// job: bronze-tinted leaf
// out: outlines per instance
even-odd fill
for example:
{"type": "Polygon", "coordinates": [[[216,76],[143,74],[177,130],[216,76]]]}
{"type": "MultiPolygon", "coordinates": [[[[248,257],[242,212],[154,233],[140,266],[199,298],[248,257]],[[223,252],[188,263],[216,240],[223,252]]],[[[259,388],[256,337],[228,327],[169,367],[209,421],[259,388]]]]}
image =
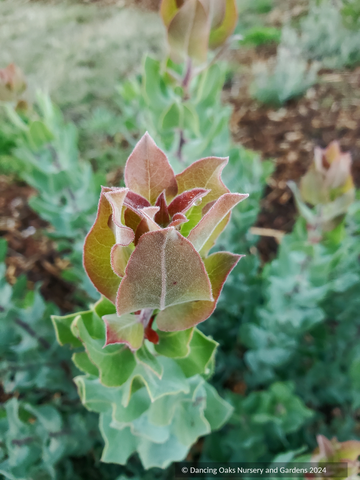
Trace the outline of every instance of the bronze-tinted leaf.
{"type": "Polygon", "coordinates": [[[201,211],[206,204],[218,199],[222,195],[229,192],[229,190],[223,183],[221,179],[221,172],[228,162],[228,158],[208,157],[194,162],[181,173],[176,176],[179,194],[191,189],[200,188],[210,190],[203,201],[203,203],[198,207],[201,211]]]}
{"type": "Polygon", "coordinates": [[[167,201],[171,201],[177,194],[177,185],[174,173],[164,152],[158,148],[148,133],[146,133],[137,144],[127,161],[125,168],[125,185],[132,191],[140,195],[146,199],[153,205],[160,194],[165,190],[167,201]]]}
{"type": "Polygon", "coordinates": [[[119,188],[117,189],[112,189],[108,192],[104,193],[112,208],[112,218],[115,237],[116,243],[120,245],[125,246],[129,245],[134,239],[134,233],[132,229],[127,227],[123,225],[122,220],[122,212],[124,204],[124,200],[129,190],[125,188],[119,188]]]}
{"type": "Polygon", "coordinates": [[[159,211],[155,214],[154,219],[156,223],[162,227],[164,227],[168,226],[170,219],[169,213],[164,192],[162,192],[156,201],[155,206],[159,207],[159,211]]]}
{"type": "Polygon", "coordinates": [[[180,213],[176,213],[173,217],[172,221],[169,225],[169,227],[177,227],[189,221],[187,217],[184,214],[180,213]]]}
{"type": "Polygon", "coordinates": [[[211,191],[203,188],[194,188],[194,189],[187,191],[181,193],[172,201],[168,207],[169,214],[172,218],[176,213],[185,213],[195,204],[201,203],[202,198],[207,195],[211,191]]]}
{"type": "Polygon", "coordinates": [[[111,266],[110,259],[111,250],[115,242],[115,236],[108,224],[112,214],[112,209],[110,204],[104,194],[112,189],[103,186],[98,208],[97,216],[93,226],[85,239],[83,259],[84,267],[87,274],[97,290],[114,303],[115,303],[116,295],[120,282],[120,278],[115,274],[111,266]]]}
{"type": "Polygon", "coordinates": [[[169,307],[159,313],[156,318],[156,322],[159,329],[163,331],[176,331],[185,330],[202,322],[209,318],[215,309],[217,301],[219,297],[224,284],[230,272],[236,265],[242,256],[229,253],[230,252],[218,252],[211,255],[204,260],[205,267],[211,282],[214,301],[195,301],[169,307]]]}
{"type": "MultiPolygon", "coordinates": [[[[217,227],[234,207],[240,202],[248,197],[248,194],[226,193],[220,197],[200,221],[191,231],[188,236],[188,240],[192,243],[197,251],[200,251],[212,235],[217,227]]],[[[218,232],[219,235],[222,232],[218,232]]]]}
{"type": "Polygon", "coordinates": [[[173,227],[147,233],[142,236],[128,263],[125,276],[122,281],[117,296],[117,309],[118,315],[137,311],[146,308],[158,309],[162,310],[169,306],[196,300],[212,300],[211,286],[202,261],[190,242],[177,232],[173,227]]]}

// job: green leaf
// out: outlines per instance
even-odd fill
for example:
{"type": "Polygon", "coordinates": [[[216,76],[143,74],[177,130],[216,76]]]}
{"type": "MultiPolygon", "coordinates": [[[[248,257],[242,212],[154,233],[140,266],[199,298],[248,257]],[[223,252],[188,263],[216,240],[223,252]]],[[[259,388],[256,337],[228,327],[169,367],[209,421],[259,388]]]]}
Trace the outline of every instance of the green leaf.
{"type": "Polygon", "coordinates": [[[31,123],[29,130],[30,141],[32,145],[34,150],[38,150],[47,143],[51,142],[55,138],[45,124],[41,121],[36,120],[31,123]]]}
{"type": "Polygon", "coordinates": [[[169,439],[165,443],[161,444],[154,443],[146,439],[142,439],[139,448],[139,455],[145,469],[156,467],[164,469],[168,467],[173,462],[182,460],[188,452],[189,448],[181,443],[175,435],[170,435],[169,439]]]}
{"type": "Polygon", "coordinates": [[[144,337],[144,327],[137,315],[127,314],[119,316],[115,312],[115,314],[102,316],[106,326],[106,346],[114,344],[125,344],[133,351],[139,349],[143,343],[144,337]]]}
{"type": "Polygon", "coordinates": [[[98,376],[99,375],[99,371],[95,365],[91,362],[86,352],[77,352],[72,355],[72,360],[75,365],[82,371],[89,374],[94,376],[98,376]]]}
{"type": "Polygon", "coordinates": [[[174,332],[168,332],[158,331],[159,339],[159,343],[155,345],[155,349],[159,354],[167,357],[176,358],[181,358],[185,357],[189,354],[190,350],[189,344],[193,334],[194,328],[190,328],[182,331],[174,332]]]}
{"type": "Polygon", "coordinates": [[[199,437],[208,434],[211,430],[210,425],[204,415],[204,408],[206,404],[206,392],[201,381],[196,388],[191,399],[182,402],[177,405],[176,411],[174,417],[172,430],[181,443],[189,447],[196,442],[199,437]]]}
{"type": "Polygon", "coordinates": [[[138,380],[145,386],[152,401],[154,401],[164,395],[175,394],[181,392],[187,393],[189,390],[189,386],[185,376],[181,368],[177,365],[176,361],[166,357],[159,357],[158,360],[163,369],[163,375],[161,379],[151,370],[142,364],[138,364],[132,373],[130,377],[124,386],[124,395],[122,403],[125,407],[129,402],[135,385],[138,380]]]}
{"type": "Polygon", "coordinates": [[[151,354],[146,345],[147,344],[143,344],[141,348],[135,353],[135,357],[138,362],[144,365],[148,368],[160,378],[162,377],[163,371],[163,367],[159,362],[154,355],[151,354]]]}
{"type": "Polygon", "coordinates": [[[119,386],[125,383],[131,374],[135,367],[136,363],[134,356],[130,350],[124,346],[119,347],[118,345],[104,347],[104,339],[92,338],[81,316],[78,316],[72,325],[72,330],[82,341],[88,354],[90,360],[99,368],[100,380],[104,385],[111,387],[119,386]]]}
{"type": "Polygon", "coordinates": [[[195,329],[190,343],[190,352],[188,356],[184,358],[175,360],[179,364],[187,378],[197,374],[205,374],[209,373],[209,366],[214,357],[216,348],[218,344],[217,342],[207,337],[197,329],[195,329]]]}
{"type": "Polygon", "coordinates": [[[129,425],[141,416],[145,412],[151,407],[152,403],[147,391],[145,387],[138,390],[132,394],[130,401],[126,407],[123,406],[119,400],[113,404],[113,421],[118,424],[129,425]]]}
{"type": "Polygon", "coordinates": [[[116,309],[114,304],[104,296],[101,296],[100,300],[94,305],[94,310],[98,316],[100,318],[101,318],[105,315],[110,315],[116,313],[116,309]]]}
{"type": "Polygon", "coordinates": [[[177,128],[182,128],[183,122],[183,118],[184,114],[182,106],[178,102],[173,102],[163,113],[162,117],[160,119],[160,127],[164,130],[171,130],[177,128]]]}
{"type": "Polygon", "coordinates": [[[190,130],[191,134],[197,137],[201,136],[200,131],[200,123],[199,116],[193,104],[189,103],[185,103],[183,106],[183,117],[184,115],[183,124],[183,128],[190,130]]]}
{"type": "Polygon", "coordinates": [[[160,62],[149,57],[146,56],[144,66],[143,86],[144,92],[144,96],[147,102],[151,106],[154,111],[159,113],[164,111],[168,105],[168,99],[166,93],[166,89],[160,73],[160,69],[161,65],[160,62]]]}
{"type": "Polygon", "coordinates": [[[206,418],[210,424],[212,431],[221,428],[225,424],[232,414],[234,409],[230,404],[220,397],[216,390],[209,384],[205,381],[204,386],[206,393],[206,407],[204,413],[206,418]]]}
{"type": "Polygon", "coordinates": [[[115,429],[110,426],[112,420],[111,413],[102,413],[100,416],[100,422],[99,424],[100,430],[105,442],[105,446],[100,460],[106,463],[126,464],[127,461],[131,454],[135,452],[139,442],[139,438],[132,435],[129,427],[119,430],[115,429]]]}
{"type": "Polygon", "coordinates": [[[82,403],[88,410],[100,413],[110,411],[112,410],[112,403],[121,400],[121,387],[113,388],[108,388],[101,384],[99,378],[91,378],[82,375],[74,378],[74,381],[78,389],[78,392],[82,403]]]}
{"type": "Polygon", "coordinates": [[[163,396],[155,401],[151,403],[148,413],[149,421],[155,425],[163,426],[170,424],[173,418],[177,404],[186,396],[182,393],[177,395],[167,395],[163,396]]]}
{"type": "Polygon", "coordinates": [[[58,316],[52,315],[51,319],[53,323],[58,343],[61,345],[69,344],[74,348],[78,347],[82,345],[81,341],[72,334],[71,329],[71,325],[76,318],[80,315],[86,312],[80,312],[82,313],[77,313],[65,316],[58,316]]]}

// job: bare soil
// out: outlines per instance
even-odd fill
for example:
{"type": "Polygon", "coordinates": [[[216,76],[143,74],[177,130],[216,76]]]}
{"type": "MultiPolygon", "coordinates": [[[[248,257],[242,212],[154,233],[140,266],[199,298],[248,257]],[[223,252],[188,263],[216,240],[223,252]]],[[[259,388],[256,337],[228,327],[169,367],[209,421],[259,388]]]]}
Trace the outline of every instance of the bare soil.
{"type": "MultiPolygon", "coordinates": [[[[353,160],[352,170],[356,186],[360,187],[360,67],[353,70],[335,71],[326,70],[320,71],[320,83],[309,89],[304,97],[290,101],[279,109],[261,105],[250,97],[249,88],[252,80],[251,67],[254,62],[269,59],[275,52],[268,46],[264,48],[251,49],[234,53],[231,59],[238,71],[233,79],[231,87],[225,93],[225,99],[234,106],[230,127],[235,141],[250,149],[260,152],[262,159],[272,159],[275,164],[275,172],[269,180],[262,204],[262,208],[256,226],[270,228],[287,232],[291,231],[297,215],[291,192],[287,185],[288,180],[298,181],[305,172],[313,160],[314,146],[326,147],[332,140],[338,140],[343,150],[351,153],[353,160]]],[[[263,237],[258,247],[265,261],[273,257],[276,251],[277,244],[273,238],[263,237]]]]}

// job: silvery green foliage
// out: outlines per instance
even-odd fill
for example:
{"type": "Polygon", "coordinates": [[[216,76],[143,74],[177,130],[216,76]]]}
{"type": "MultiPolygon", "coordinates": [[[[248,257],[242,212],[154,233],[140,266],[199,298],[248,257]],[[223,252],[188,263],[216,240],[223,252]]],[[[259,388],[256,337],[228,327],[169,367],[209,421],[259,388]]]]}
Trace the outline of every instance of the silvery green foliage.
{"type": "Polygon", "coordinates": [[[51,102],[48,96],[39,93],[37,101],[38,117],[34,115],[23,122],[12,109],[12,119],[21,126],[16,147],[12,152],[16,162],[22,167],[18,173],[26,183],[36,189],[39,194],[29,199],[29,204],[41,217],[52,225],[53,229],[49,235],[58,241],[59,249],[71,251],[69,257],[74,267],[66,273],[66,280],[80,281],[80,287],[91,296],[95,295],[94,289],[83,272],[81,261],[81,254],[84,237],[91,223],[96,210],[98,196],[101,180],[93,172],[90,164],[84,162],[80,159],[77,145],[77,131],[75,125],[65,123],[61,113],[51,102]]]}
{"type": "Polygon", "coordinates": [[[210,437],[206,441],[203,456],[221,461],[252,459],[252,461],[262,461],[273,454],[302,448],[306,440],[310,450],[316,447],[315,433],[321,432],[329,437],[357,438],[357,421],[354,414],[360,403],[360,351],[357,336],[359,327],[360,241],[360,206],[358,202],[351,206],[344,222],[331,232],[327,233],[320,244],[309,242],[304,219],[299,219],[292,233],[284,237],[277,257],[261,271],[255,255],[250,255],[243,267],[247,269],[243,278],[235,271],[231,281],[225,286],[222,299],[212,321],[204,325],[204,331],[215,336],[221,343],[226,356],[218,358],[214,381],[221,383],[230,375],[238,379],[239,386],[246,394],[232,397],[235,412],[225,431],[210,437]],[[231,347],[236,332],[242,349],[241,360],[231,347]],[[341,417],[327,417],[322,413],[337,408],[341,417]],[[315,414],[304,408],[304,404],[315,410],[315,414]]]}
{"type": "MultiPolygon", "coordinates": [[[[61,363],[68,361],[68,354],[60,349],[56,344],[51,325],[48,320],[49,316],[57,311],[55,307],[45,303],[38,290],[32,291],[26,291],[26,277],[20,277],[14,287],[7,283],[5,277],[6,264],[0,263],[0,319],[1,323],[0,356],[1,360],[0,367],[2,384],[7,394],[17,390],[32,392],[36,389],[46,388],[54,392],[60,389],[74,395],[74,390],[61,363]]],[[[0,259],[2,262],[6,251],[6,243],[2,241],[1,246],[2,254],[0,259]]]]}
{"type": "Polygon", "coordinates": [[[271,61],[254,64],[254,81],[251,87],[251,95],[259,102],[276,106],[280,106],[290,99],[298,97],[304,94],[310,87],[316,83],[318,67],[315,63],[309,66],[307,61],[301,55],[300,51],[292,45],[291,47],[281,42],[278,48],[275,63],[271,66],[271,61]]]}
{"type": "Polygon", "coordinates": [[[336,68],[349,67],[360,63],[360,52],[359,48],[360,38],[360,33],[358,29],[350,29],[345,26],[341,12],[341,8],[333,2],[326,0],[317,5],[313,2],[308,14],[300,23],[300,30],[298,35],[290,28],[285,28],[283,32],[283,41],[285,45],[292,46],[295,44],[302,52],[305,58],[320,61],[324,67],[331,68],[336,68]]]}
{"type": "Polygon", "coordinates": [[[231,394],[231,400],[235,409],[231,421],[231,426],[226,433],[217,433],[206,439],[204,460],[210,461],[214,459],[220,461],[255,462],[269,456],[269,443],[273,450],[282,449],[282,445],[287,436],[296,432],[314,416],[313,412],[308,408],[295,392],[293,382],[273,382],[266,390],[254,391],[244,396],[231,394]]]}
{"type": "Polygon", "coordinates": [[[231,109],[221,103],[221,92],[225,79],[225,68],[216,63],[195,77],[188,87],[181,86],[181,80],[185,74],[182,68],[170,62],[168,71],[162,63],[147,56],[144,63],[144,72],[142,78],[137,78],[130,80],[119,86],[118,90],[120,94],[119,105],[126,118],[126,124],[131,132],[141,132],[148,130],[156,143],[168,153],[171,164],[178,168],[183,168],[178,159],[179,138],[182,130],[185,142],[182,149],[183,162],[188,165],[198,158],[210,155],[221,156],[224,151],[224,146],[230,142],[228,125],[231,109]]]}
{"type": "MultiPolygon", "coordinates": [[[[55,307],[45,303],[38,291],[26,291],[26,278],[21,276],[13,287],[5,281],[5,264],[0,262],[0,321],[1,327],[0,350],[0,376],[3,389],[10,398],[0,409],[0,474],[11,480],[26,480],[33,479],[54,480],[59,478],[58,462],[65,460],[67,473],[63,472],[62,479],[75,479],[71,463],[65,458],[85,454],[98,439],[98,433],[93,416],[76,406],[76,391],[69,377],[71,366],[69,353],[59,347],[56,341],[49,315],[56,312],[55,307]],[[70,414],[60,399],[64,395],[67,402],[75,403],[70,414]],[[94,433],[89,435],[91,428],[94,433]],[[18,395],[22,400],[16,400],[18,395]]],[[[0,261],[3,261],[6,251],[6,241],[0,241],[0,261]]]]}
{"type": "Polygon", "coordinates": [[[0,433],[2,441],[0,448],[0,473],[5,478],[11,480],[28,480],[32,479],[53,480],[60,478],[70,480],[77,478],[67,457],[84,455],[93,446],[94,440],[93,436],[88,434],[88,430],[93,422],[92,416],[82,413],[74,413],[64,416],[56,406],[49,403],[38,405],[33,405],[24,401],[19,401],[14,397],[6,402],[0,412],[0,433]],[[63,469],[63,475],[59,476],[59,463],[65,461],[68,467],[63,469]]]}
{"type": "Polygon", "coordinates": [[[138,351],[132,352],[124,345],[111,345],[104,348],[105,338],[105,329],[102,317],[115,312],[115,307],[103,297],[91,310],[62,317],[54,316],[53,321],[59,343],[63,345],[67,344],[77,349],[73,356],[74,364],[86,374],[75,378],[81,400],[88,410],[100,413],[100,430],[105,442],[101,461],[108,463],[125,464],[133,453],[137,452],[145,469],[153,467],[166,468],[171,462],[182,460],[199,437],[218,429],[227,421],[232,412],[232,407],[219,396],[216,391],[205,379],[211,375],[217,343],[194,328],[179,332],[159,332],[160,342],[155,346],[147,341],[138,351]]]}

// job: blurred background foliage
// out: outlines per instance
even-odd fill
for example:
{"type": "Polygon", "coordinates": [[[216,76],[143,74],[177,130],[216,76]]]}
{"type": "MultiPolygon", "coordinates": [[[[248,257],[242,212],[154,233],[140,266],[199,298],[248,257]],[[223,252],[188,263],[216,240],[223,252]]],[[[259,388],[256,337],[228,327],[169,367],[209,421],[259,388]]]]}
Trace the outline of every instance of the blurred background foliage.
{"type": "Polygon", "coordinates": [[[99,462],[103,445],[96,415],[83,409],[72,379],[78,372],[71,362],[71,351],[58,347],[49,315],[77,312],[98,297],[83,272],[81,256],[83,238],[93,221],[100,185],[122,185],[122,169],[133,146],[147,128],[168,155],[175,169],[206,155],[231,156],[223,176],[231,191],[248,192],[251,196],[234,211],[230,229],[222,236],[219,248],[246,254],[227,282],[215,313],[200,329],[220,343],[212,384],[234,407],[234,414],[224,429],[198,441],[189,454],[188,460],[272,461],[283,458],[289,461],[301,454],[310,458],[319,434],[344,441],[360,439],[360,349],[359,345],[360,225],[360,196],[340,214],[333,229],[314,237],[309,230],[308,206],[298,212],[287,182],[300,180],[313,162],[315,146],[325,147],[334,139],[353,156],[352,179],[358,189],[360,181],[360,12],[357,0],[327,1],[238,0],[239,20],[231,46],[222,59],[200,75],[191,87],[191,103],[182,111],[183,93],[163,70],[165,32],[156,9],[159,2],[101,1],[42,1],[0,0],[0,40],[5,47],[0,52],[0,69],[13,62],[25,72],[28,87],[23,97],[28,103],[13,109],[4,104],[0,108],[1,235],[0,252],[0,378],[0,476],[11,479],[170,479],[173,469],[144,471],[135,455],[123,467],[99,462]],[[178,153],[179,128],[187,138],[181,157],[178,153]]]}

